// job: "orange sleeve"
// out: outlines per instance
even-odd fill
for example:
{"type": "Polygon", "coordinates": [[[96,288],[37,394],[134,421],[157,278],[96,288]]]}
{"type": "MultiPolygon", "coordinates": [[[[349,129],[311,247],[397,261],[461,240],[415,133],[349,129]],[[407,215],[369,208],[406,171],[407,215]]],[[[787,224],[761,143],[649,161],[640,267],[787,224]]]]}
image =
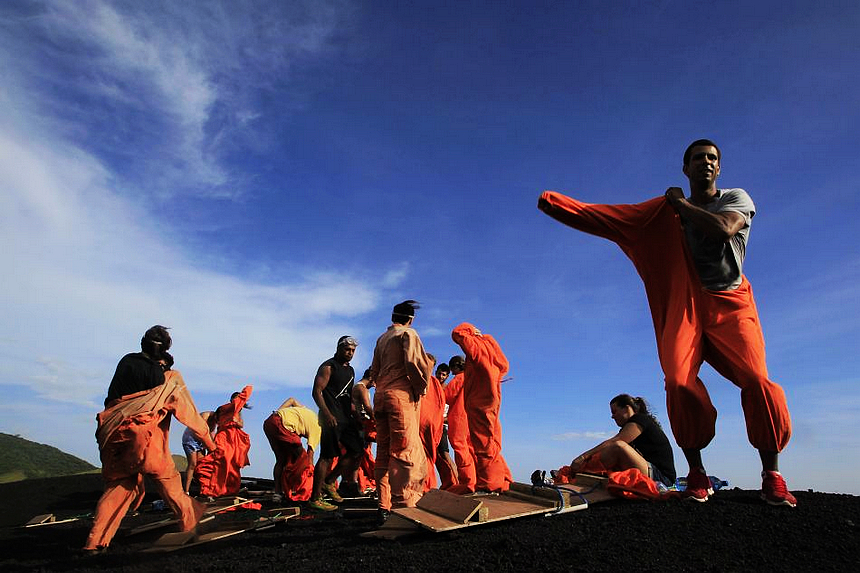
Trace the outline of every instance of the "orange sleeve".
{"type": "Polygon", "coordinates": [[[500,375],[503,376],[509,372],[509,363],[505,355],[501,349],[497,341],[491,335],[485,334],[483,336],[487,341],[493,352],[492,359],[495,364],[500,370],[500,375]]]}
{"type": "Polygon", "coordinates": [[[476,327],[470,323],[464,322],[454,328],[451,335],[453,341],[461,347],[469,360],[475,360],[480,350],[479,345],[475,339],[477,335],[475,333],[476,327]]]}
{"type": "Polygon", "coordinates": [[[176,385],[175,398],[170,400],[170,406],[176,419],[191,430],[204,444],[210,452],[217,448],[210,435],[208,424],[203,420],[198,411],[179,371],[171,370],[166,373],[166,377],[176,385]]]}
{"type": "Polygon", "coordinates": [[[233,409],[234,415],[242,409],[250,397],[253,391],[253,385],[246,385],[243,389],[231,402],[233,405],[233,409]]]}
{"type": "Polygon", "coordinates": [[[584,232],[608,239],[622,246],[636,241],[641,228],[649,222],[666,203],[665,197],[658,197],[639,204],[617,205],[589,204],[552,191],[546,191],[539,197],[538,208],[546,214],[564,224],[584,232]]]}

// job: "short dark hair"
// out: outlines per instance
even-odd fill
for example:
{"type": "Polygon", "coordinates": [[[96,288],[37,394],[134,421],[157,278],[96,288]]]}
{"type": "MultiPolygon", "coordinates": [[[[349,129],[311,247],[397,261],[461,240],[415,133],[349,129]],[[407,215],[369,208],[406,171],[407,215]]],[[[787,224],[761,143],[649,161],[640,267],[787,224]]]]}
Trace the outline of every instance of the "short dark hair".
{"type": "Polygon", "coordinates": [[[396,324],[405,324],[415,316],[415,310],[420,309],[420,304],[416,300],[409,299],[398,304],[393,307],[392,316],[392,322],[396,324]]]}
{"type": "Polygon", "coordinates": [[[690,144],[685,151],[683,158],[683,164],[684,166],[688,165],[690,160],[692,151],[695,147],[704,146],[712,146],[716,149],[717,153],[718,161],[721,160],[721,152],[718,146],[712,141],[708,139],[699,139],[690,144]]]}
{"type": "Polygon", "coordinates": [[[157,360],[161,358],[162,354],[169,350],[172,344],[172,340],[168,332],[168,327],[160,325],[154,325],[146,331],[141,340],[141,347],[142,351],[154,359],[157,360]]]}
{"type": "Polygon", "coordinates": [[[439,363],[436,368],[437,371],[445,371],[450,372],[450,368],[448,364],[443,362],[444,363],[439,363]]]}
{"type": "Polygon", "coordinates": [[[448,362],[449,367],[452,371],[454,368],[461,369],[465,369],[465,357],[458,355],[454,355],[448,362]]]}

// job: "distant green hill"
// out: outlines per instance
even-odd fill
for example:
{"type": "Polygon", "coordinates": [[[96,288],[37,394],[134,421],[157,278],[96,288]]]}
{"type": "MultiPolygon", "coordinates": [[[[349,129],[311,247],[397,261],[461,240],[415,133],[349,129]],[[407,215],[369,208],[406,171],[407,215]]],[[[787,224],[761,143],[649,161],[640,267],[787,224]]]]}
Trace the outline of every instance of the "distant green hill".
{"type": "Polygon", "coordinates": [[[18,436],[0,433],[0,483],[6,483],[31,478],[54,477],[93,471],[98,469],[84,460],[63,452],[54,447],[29,441],[18,436]]]}

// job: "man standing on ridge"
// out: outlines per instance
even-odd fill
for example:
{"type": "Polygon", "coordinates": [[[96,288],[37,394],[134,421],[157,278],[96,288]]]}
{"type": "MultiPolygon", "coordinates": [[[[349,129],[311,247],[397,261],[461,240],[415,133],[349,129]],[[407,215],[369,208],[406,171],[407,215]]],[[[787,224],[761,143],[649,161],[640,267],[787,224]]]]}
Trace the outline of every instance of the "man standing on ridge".
{"type": "Polygon", "coordinates": [[[393,507],[414,507],[423,494],[427,464],[419,432],[419,406],[421,397],[426,393],[432,370],[432,363],[416,331],[411,327],[418,304],[415,300],[407,300],[394,306],[391,317],[392,323],[377,340],[371,367],[371,377],[376,383],[373,408],[377,426],[377,456],[375,470],[379,500],[379,519],[384,522],[393,507]]]}
{"type": "Polygon", "coordinates": [[[339,503],[342,499],[337,490],[337,485],[331,481],[330,473],[334,458],[338,458],[339,475],[351,476],[364,449],[364,442],[356,426],[352,421],[351,409],[352,405],[352,393],[355,372],[350,362],[354,355],[358,343],[352,336],[342,336],[338,341],[335,355],[320,365],[314,380],[312,395],[319,409],[319,420],[321,429],[320,456],[314,471],[313,492],[309,504],[311,508],[326,511],[333,511],[336,507],[322,499],[322,491],[326,492],[332,500],[339,503]],[[347,450],[343,454],[341,448],[347,450]]]}
{"type": "Polygon", "coordinates": [[[686,199],[681,188],[671,186],[663,196],[633,205],[591,205],[551,191],[542,193],[537,208],[566,225],[614,241],[634,264],[644,284],[654,324],[660,362],[664,373],[668,414],[675,439],[689,463],[686,497],[704,502],[712,492],[700,453],[714,437],[717,413],[698,374],[703,360],[740,388],[749,441],[759,452],[762,464],[762,498],[771,505],[796,506],[796,501],[778,470],[778,454],[787,445],[791,434],[791,422],[783,389],[768,378],[763,337],[750,284],[741,271],[755,205],[743,189],[718,189],[715,182],[720,173],[721,152],[712,141],[703,139],[693,142],[685,151],[682,171],[689,180],[690,197],[686,199]]]}

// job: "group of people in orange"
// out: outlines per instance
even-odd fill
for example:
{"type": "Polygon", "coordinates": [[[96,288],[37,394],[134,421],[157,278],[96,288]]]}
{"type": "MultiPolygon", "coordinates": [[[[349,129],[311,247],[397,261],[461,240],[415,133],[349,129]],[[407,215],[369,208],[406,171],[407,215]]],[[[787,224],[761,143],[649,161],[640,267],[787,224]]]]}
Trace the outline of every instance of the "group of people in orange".
{"type": "MultiPolygon", "coordinates": [[[[265,420],[264,431],[276,456],[274,471],[276,493],[323,510],[335,509],[323,496],[338,502],[343,491],[376,485],[381,520],[394,508],[414,506],[424,493],[437,485],[454,493],[505,492],[513,479],[501,452],[500,385],[510,366],[496,339],[465,322],[452,329],[452,339],[464,352],[438,367],[412,326],[419,303],[409,299],[393,307],[390,326],[376,341],[371,366],[357,384],[350,361],[359,342],[346,335],[338,341],[335,355],[318,367],[312,394],[318,414],[290,398],[265,420]],[[454,464],[448,454],[446,434],[454,452],[454,464]],[[375,463],[370,449],[373,438],[377,443],[375,463]],[[315,449],[320,457],[312,468],[315,449]]],[[[689,464],[685,497],[703,503],[713,492],[700,454],[714,436],[717,413],[698,374],[704,361],[740,388],[749,441],[759,452],[762,465],[762,497],[768,504],[795,507],[796,501],[778,470],[778,456],[791,437],[791,424],[784,391],[768,377],[762,332],[751,287],[742,270],[755,205],[743,189],[717,189],[722,153],[712,140],[696,140],[684,152],[682,171],[689,181],[690,195],[672,186],[661,196],[632,206],[588,204],[550,190],[541,194],[537,208],[564,224],[615,242],[633,263],[643,281],[652,316],[665,383],[667,411],[674,437],[689,464]]],[[[179,372],[172,370],[171,339],[165,327],[155,325],[144,334],[140,353],[126,355],[117,366],[96,431],[106,484],[85,549],[97,551],[107,547],[125,513],[142,502],[144,474],[151,477],[185,530],[195,527],[204,506],[188,496],[190,477],[182,485],[166,443],[171,415],[189,428],[182,443],[203,496],[215,496],[238,491],[241,467],[248,464],[249,436],[243,431],[241,413],[253,389],[248,385],[215,411],[199,415],[179,372]]],[[[572,460],[569,470],[599,466],[609,470],[637,469],[652,479],[670,483],[675,473],[668,440],[641,399],[619,394],[609,403],[613,418],[621,428],[618,434],[572,460]]]]}

